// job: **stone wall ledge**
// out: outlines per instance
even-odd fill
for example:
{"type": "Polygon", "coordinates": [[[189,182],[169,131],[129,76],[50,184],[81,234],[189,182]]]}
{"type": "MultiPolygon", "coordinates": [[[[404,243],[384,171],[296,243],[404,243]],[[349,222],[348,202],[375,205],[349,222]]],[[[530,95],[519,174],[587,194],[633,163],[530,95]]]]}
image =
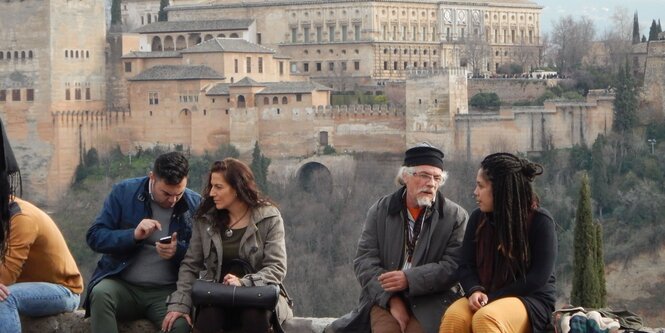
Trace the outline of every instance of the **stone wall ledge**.
{"type": "MultiPolygon", "coordinates": [[[[36,318],[28,317],[21,317],[22,329],[22,333],[90,333],[90,327],[89,319],[84,319],[84,310],[77,310],[76,312],[36,318]]],[[[283,326],[286,333],[322,333],[325,327],[336,318],[322,318],[294,317],[286,322],[283,326]]],[[[123,322],[119,324],[119,333],[134,333],[155,332],[156,328],[148,320],[137,320],[129,322],[123,322]]]]}

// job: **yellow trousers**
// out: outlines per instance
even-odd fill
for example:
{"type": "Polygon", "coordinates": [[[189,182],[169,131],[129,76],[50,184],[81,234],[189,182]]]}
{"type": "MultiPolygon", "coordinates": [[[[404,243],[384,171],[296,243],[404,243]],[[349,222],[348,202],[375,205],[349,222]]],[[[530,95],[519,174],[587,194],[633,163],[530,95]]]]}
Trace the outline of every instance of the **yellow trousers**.
{"type": "Polygon", "coordinates": [[[443,315],[440,327],[439,333],[530,333],[531,329],[530,324],[525,306],[518,298],[514,297],[502,298],[494,301],[483,307],[474,313],[470,310],[468,299],[463,297],[452,304],[443,315]]]}

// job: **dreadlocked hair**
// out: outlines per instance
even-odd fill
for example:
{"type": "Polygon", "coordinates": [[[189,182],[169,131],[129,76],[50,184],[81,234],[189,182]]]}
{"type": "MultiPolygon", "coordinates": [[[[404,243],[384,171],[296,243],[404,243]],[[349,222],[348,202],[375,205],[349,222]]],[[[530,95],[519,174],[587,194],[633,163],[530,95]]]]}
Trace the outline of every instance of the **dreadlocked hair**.
{"type": "Polygon", "coordinates": [[[486,179],[491,182],[494,207],[492,214],[497,234],[498,256],[499,263],[496,267],[505,272],[496,272],[507,278],[517,279],[518,277],[525,278],[527,270],[530,264],[531,256],[528,239],[528,229],[532,212],[537,207],[536,203],[537,199],[532,188],[531,183],[535,177],[543,173],[543,167],[539,164],[535,163],[508,153],[496,153],[487,156],[480,164],[486,179]]]}

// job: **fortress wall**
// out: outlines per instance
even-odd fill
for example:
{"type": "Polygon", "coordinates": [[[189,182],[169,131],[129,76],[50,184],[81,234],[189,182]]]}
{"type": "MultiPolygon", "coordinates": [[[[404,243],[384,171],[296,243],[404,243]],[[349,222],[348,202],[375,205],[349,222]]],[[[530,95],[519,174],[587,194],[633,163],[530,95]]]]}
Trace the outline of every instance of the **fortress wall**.
{"type": "Polygon", "coordinates": [[[469,99],[479,93],[496,93],[502,102],[509,103],[513,103],[519,101],[530,100],[534,100],[543,95],[546,91],[549,85],[552,80],[534,79],[468,79],[468,95],[469,99]]]}

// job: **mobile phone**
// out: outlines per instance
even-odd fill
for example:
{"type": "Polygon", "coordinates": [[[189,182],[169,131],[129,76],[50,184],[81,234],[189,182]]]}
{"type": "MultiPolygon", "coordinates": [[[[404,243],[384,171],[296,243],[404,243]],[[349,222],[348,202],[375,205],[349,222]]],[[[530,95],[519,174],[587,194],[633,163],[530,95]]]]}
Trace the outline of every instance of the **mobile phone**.
{"type": "Polygon", "coordinates": [[[167,237],[162,237],[159,239],[159,243],[165,244],[169,244],[171,242],[172,236],[165,236],[167,237]]]}

